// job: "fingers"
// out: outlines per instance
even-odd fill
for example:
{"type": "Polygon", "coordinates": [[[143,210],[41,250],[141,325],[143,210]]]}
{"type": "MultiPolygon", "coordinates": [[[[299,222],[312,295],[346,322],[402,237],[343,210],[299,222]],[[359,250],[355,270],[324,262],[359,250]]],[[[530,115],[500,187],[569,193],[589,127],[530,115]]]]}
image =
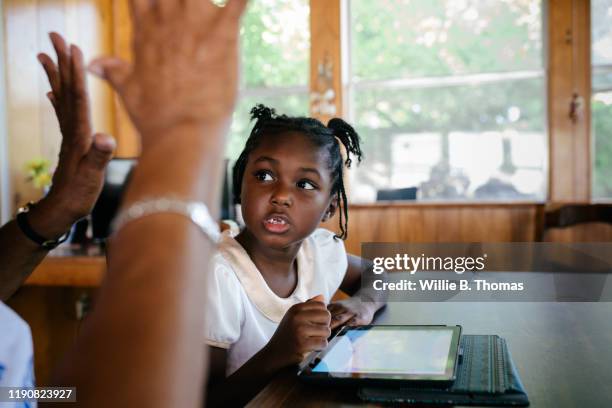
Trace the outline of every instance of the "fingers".
{"type": "Polygon", "coordinates": [[[307,352],[315,350],[319,351],[324,349],[327,347],[328,343],[327,338],[319,337],[311,337],[307,339],[306,339],[304,343],[305,348],[307,352]]]}
{"type": "Polygon", "coordinates": [[[325,300],[322,294],[319,294],[307,300],[305,303],[307,303],[317,307],[321,307],[321,306],[325,307],[325,300]]]}
{"type": "Polygon", "coordinates": [[[355,315],[349,312],[339,313],[341,314],[332,315],[330,326],[332,330],[343,325],[348,324],[349,321],[355,317],[355,315]]]}
{"type": "Polygon", "coordinates": [[[83,98],[84,100],[86,97],[86,82],[84,68],[84,61],[83,55],[79,47],[72,45],[70,47],[71,69],[71,87],[74,96],[83,98]]]}
{"type": "Polygon", "coordinates": [[[40,53],[37,57],[43,68],[47,76],[53,94],[59,95],[61,87],[58,69],[51,57],[44,53],[40,53]]]}
{"type": "Polygon", "coordinates": [[[328,305],[328,309],[331,314],[331,328],[334,329],[344,324],[349,320],[355,316],[355,314],[344,307],[343,305],[335,303],[331,303],[333,304],[328,305]]]}
{"type": "Polygon", "coordinates": [[[109,83],[117,92],[121,94],[123,90],[123,85],[125,82],[131,71],[131,66],[125,61],[118,58],[110,57],[104,57],[93,60],[89,65],[88,70],[95,75],[109,82],[109,83]]]}
{"type": "Polygon", "coordinates": [[[248,0],[229,0],[225,7],[225,9],[223,12],[223,17],[227,22],[227,20],[232,21],[239,21],[246,8],[248,0]]]}
{"type": "Polygon", "coordinates": [[[57,105],[57,100],[55,97],[53,92],[48,92],[46,95],[49,100],[51,103],[54,109],[57,111],[58,106],[57,105]]]}
{"type": "Polygon", "coordinates": [[[167,18],[175,13],[177,8],[182,7],[181,2],[176,0],[168,1],[161,0],[157,2],[158,11],[157,11],[159,15],[162,20],[167,18]]]}
{"type": "Polygon", "coordinates": [[[70,84],[71,78],[71,72],[70,53],[67,45],[65,41],[62,36],[55,32],[51,32],[49,35],[54,48],[57,55],[59,76],[61,87],[63,89],[68,89],[70,84]]]}
{"type": "Polygon", "coordinates": [[[316,337],[328,338],[331,334],[331,330],[329,326],[324,324],[305,324],[301,326],[301,333],[300,333],[303,338],[316,337]]]}
{"type": "Polygon", "coordinates": [[[331,316],[329,312],[325,309],[311,309],[307,310],[300,311],[300,316],[303,320],[312,324],[322,325],[329,326],[330,324],[331,316]]]}
{"type": "Polygon", "coordinates": [[[104,170],[107,164],[111,159],[116,147],[116,141],[110,136],[105,134],[99,133],[94,135],[93,142],[90,149],[85,158],[85,162],[88,166],[90,168],[94,170],[104,170]]]}
{"type": "Polygon", "coordinates": [[[144,15],[150,11],[151,5],[151,0],[130,0],[129,5],[130,3],[130,9],[133,21],[136,25],[144,19],[144,15]]]}

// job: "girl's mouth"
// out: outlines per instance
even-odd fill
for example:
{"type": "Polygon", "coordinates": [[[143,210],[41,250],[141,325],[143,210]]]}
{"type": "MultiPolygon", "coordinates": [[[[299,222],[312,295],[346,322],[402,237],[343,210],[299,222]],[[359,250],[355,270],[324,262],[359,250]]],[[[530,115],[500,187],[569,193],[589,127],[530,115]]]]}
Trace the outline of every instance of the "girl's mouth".
{"type": "Polygon", "coordinates": [[[263,221],[263,225],[265,229],[269,232],[279,234],[286,232],[290,227],[289,222],[288,224],[287,219],[281,216],[270,216],[263,221]]]}

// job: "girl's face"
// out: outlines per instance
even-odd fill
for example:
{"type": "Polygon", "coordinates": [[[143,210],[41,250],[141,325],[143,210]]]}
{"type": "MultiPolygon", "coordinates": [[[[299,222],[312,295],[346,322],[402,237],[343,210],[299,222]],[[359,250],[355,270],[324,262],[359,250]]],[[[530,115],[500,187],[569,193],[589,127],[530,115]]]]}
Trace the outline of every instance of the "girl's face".
{"type": "Polygon", "coordinates": [[[328,153],[317,147],[300,132],[292,132],[271,136],[265,135],[262,139],[260,145],[250,153],[243,178],[241,193],[242,213],[246,226],[262,246],[279,249],[300,242],[311,234],[317,227],[324,217],[332,215],[335,208],[335,200],[331,198],[332,179],[328,163],[328,153]]]}

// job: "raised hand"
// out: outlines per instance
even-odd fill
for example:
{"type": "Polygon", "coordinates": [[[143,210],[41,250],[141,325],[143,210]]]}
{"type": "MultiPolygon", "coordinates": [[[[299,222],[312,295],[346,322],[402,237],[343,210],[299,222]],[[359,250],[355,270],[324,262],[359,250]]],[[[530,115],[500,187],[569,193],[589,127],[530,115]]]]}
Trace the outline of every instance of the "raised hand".
{"type": "Polygon", "coordinates": [[[239,19],[246,4],[246,0],[230,0],[225,7],[218,7],[208,0],[162,1],[130,0],[134,26],[133,65],[120,59],[106,57],[95,60],[90,66],[90,70],[108,81],[120,96],[134,124],[142,136],[143,154],[161,138],[167,135],[167,130],[177,126],[201,126],[217,121],[229,121],[235,101],[237,87],[239,19]]]}
{"type": "Polygon", "coordinates": [[[105,168],[113,153],[116,143],[110,136],[102,134],[93,134],[90,115],[90,103],[87,91],[82,51],[75,45],[68,46],[60,34],[51,33],[50,38],[57,55],[57,65],[49,55],[41,53],[38,58],[46,73],[52,90],[47,95],[56,112],[62,135],[62,140],[58,165],[53,177],[53,182],[49,193],[39,204],[37,210],[32,212],[30,221],[39,234],[49,238],[60,235],[68,229],[72,223],[85,216],[91,211],[99,195],[103,184],[105,168]]]}

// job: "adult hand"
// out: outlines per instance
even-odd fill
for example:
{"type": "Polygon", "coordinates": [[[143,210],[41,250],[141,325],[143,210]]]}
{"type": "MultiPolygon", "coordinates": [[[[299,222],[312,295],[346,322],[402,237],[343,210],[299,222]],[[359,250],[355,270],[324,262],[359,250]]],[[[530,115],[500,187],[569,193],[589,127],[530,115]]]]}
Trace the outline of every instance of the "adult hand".
{"type": "Polygon", "coordinates": [[[327,338],[331,335],[330,324],[330,314],[327,310],[320,295],[305,302],[294,305],[287,311],[274,334],[265,348],[270,355],[270,359],[274,359],[274,365],[280,368],[301,362],[307,353],[316,350],[323,350],[327,345],[327,338]]]}
{"type": "Polygon", "coordinates": [[[97,200],[103,184],[105,168],[115,149],[115,142],[112,137],[102,134],[93,135],[90,114],[90,104],[87,92],[82,51],[75,45],[68,46],[62,37],[56,33],[51,33],[50,38],[57,55],[57,65],[48,54],[40,53],[38,58],[46,73],[52,90],[47,95],[56,112],[62,135],[62,140],[58,165],[53,177],[51,189],[47,195],[32,212],[29,220],[35,230],[44,237],[52,238],[61,235],[75,222],[89,213],[97,200]]]}
{"type": "Polygon", "coordinates": [[[133,64],[129,64],[121,59],[104,57],[96,60],[90,65],[90,70],[108,81],[120,96],[132,121],[141,134],[143,153],[177,126],[201,127],[219,121],[228,121],[231,117],[237,91],[238,29],[241,14],[246,4],[246,0],[231,0],[223,7],[218,7],[208,0],[165,1],[132,0],[131,6],[134,25],[133,64]]]}

